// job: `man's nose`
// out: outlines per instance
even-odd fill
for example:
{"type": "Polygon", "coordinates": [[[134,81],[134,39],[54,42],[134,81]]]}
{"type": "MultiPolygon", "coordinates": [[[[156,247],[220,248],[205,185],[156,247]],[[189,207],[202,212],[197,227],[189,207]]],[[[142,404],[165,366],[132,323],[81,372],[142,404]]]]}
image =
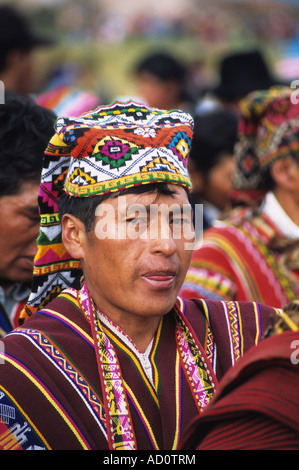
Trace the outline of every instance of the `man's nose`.
{"type": "Polygon", "coordinates": [[[172,230],[167,221],[160,221],[154,228],[154,230],[151,230],[150,237],[151,248],[154,252],[158,252],[162,253],[166,256],[172,256],[177,250],[177,246],[173,236],[172,230]]]}

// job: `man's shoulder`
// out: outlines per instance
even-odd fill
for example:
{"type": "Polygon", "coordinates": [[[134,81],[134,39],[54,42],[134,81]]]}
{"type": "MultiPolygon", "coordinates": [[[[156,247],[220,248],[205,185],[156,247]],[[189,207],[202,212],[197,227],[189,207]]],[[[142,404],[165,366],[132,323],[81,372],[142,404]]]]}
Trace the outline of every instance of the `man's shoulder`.
{"type": "Polygon", "coordinates": [[[54,338],[60,332],[66,330],[70,331],[77,328],[86,328],[87,323],[82,313],[77,297],[77,291],[74,289],[66,289],[60,293],[57,297],[53,299],[42,308],[27,318],[20,326],[9,333],[3,340],[5,345],[12,345],[13,348],[15,344],[21,347],[24,342],[24,338],[28,338],[36,333],[42,335],[50,336],[54,338]]]}
{"type": "Polygon", "coordinates": [[[184,299],[186,315],[192,315],[197,314],[200,312],[210,319],[214,317],[218,318],[219,315],[225,316],[232,315],[235,311],[235,315],[240,314],[245,314],[254,313],[255,316],[262,314],[263,315],[276,315],[277,309],[271,306],[266,305],[251,301],[239,301],[218,300],[198,298],[191,298],[187,299],[184,299]]]}
{"type": "Polygon", "coordinates": [[[185,307],[185,314],[190,323],[197,322],[198,317],[203,317],[215,340],[221,340],[226,335],[230,340],[236,344],[238,343],[238,348],[244,346],[245,350],[259,340],[277,316],[277,310],[273,307],[255,302],[247,301],[238,302],[234,301],[228,301],[204,299],[184,299],[185,307]]]}

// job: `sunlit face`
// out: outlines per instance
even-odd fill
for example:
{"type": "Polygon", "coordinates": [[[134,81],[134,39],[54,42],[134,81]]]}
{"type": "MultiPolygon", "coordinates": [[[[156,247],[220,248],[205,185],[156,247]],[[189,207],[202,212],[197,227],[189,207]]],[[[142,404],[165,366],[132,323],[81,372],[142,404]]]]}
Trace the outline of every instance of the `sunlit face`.
{"type": "Polygon", "coordinates": [[[4,196],[0,198],[1,237],[0,238],[0,284],[4,286],[14,282],[28,282],[32,279],[33,269],[33,262],[37,249],[37,245],[36,240],[39,233],[39,225],[40,221],[39,216],[37,199],[39,187],[39,182],[32,181],[23,183],[18,193],[13,195],[4,196]]]}
{"type": "Polygon", "coordinates": [[[96,305],[108,316],[120,325],[123,316],[130,317],[160,316],[170,311],[173,306],[189,265],[192,252],[190,246],[194,240],[191,212],[183,209],[190,208],[186,192],[181,186],[169,185],[176,192],[172,196],[147,193],[139,195],[130,194],[108,199],[105,204],[109,204],[112,214],[106,227],[108,231],[107,235],[103,236],[104,225],[103,219],[107,214],[97,215],[95,230],[86,234],[82,238],[83,255],[81,261],[86,281],[96,305]],[[115,213],[115,224],[111,221],[115,213]]]}

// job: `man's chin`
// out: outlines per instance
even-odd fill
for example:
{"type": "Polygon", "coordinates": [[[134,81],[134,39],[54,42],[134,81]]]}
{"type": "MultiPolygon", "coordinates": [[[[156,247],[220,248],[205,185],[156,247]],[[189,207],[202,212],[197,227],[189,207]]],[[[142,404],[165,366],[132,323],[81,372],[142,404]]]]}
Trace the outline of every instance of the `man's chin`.
{"type": "Polygon", "coordinates": [[[161,292],[151,295],[148,299],[144,298],[142,303],[140,306],[140,311],[145,313],[146,316],[161,316],[165,315],[171,311],[176,301],[177,296],[172,293],[171,295],[165,295],[163,296],[161,292]]]}

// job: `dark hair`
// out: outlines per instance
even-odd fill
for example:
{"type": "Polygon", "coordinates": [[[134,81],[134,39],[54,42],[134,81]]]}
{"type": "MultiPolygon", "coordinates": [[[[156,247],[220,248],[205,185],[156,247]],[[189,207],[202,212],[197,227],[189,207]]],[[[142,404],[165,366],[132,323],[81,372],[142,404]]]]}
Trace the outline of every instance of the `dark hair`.
{"type": "MultiPolygon", "coordinates": [[[[59,197],[58,205],[60,220],[64,214],[70,214],[79,219],[84,224],[86,232],[89,232],[95,228],[95,214],[97,206],[106,200],[111,197],[116,198],[122,195],[132,194],[157,193],[157,197],[161,195],[171,196],[176,192],[169,188],[167,183],[162,182],[160,183],[154,183],[144,184],[113,193],[110,193],[98,196],[90,197],[80,197],[82,198],[73,197],[64,193],[59,197]]],[[[188,196],[188,200],[190,200],[189,191],[184,187],[188,196]]]]}
{"type": "Polygon", "coordinates": [[[157,78],[163,82],[169,82],[167,81],[175,82],[180,85],[180,99],[188,101],[193,101],[193,97],[189,89],[188,76],[188,70],[184,63],[167,53],[163,52],[158,52],[150,55],[141,60],[135,67],[135,74],[138,75],[145,72],[157,78]]]}
{"type": "Polygon", "coordinates": [[[5,104],[0,104],[0,197],[6,195],[16,194],[24,181],[35,180],[40,180],[44,152],[50,139],[54,133],[54,124],[56,117],[52,111],[37,105],[33,100],[23,97],[8,91],[5,95],[5,104]]]}
{"type": "Polygon", "coordinates": [[[194,116],[194,126],[192,142],[191,146],[190,157],[198,170],[207,175],[213,167],[218,164],[223,154],[226,153],[233,154],[235,144],[237,140],[238,130],[238,118],[233,112],[226,110],[220,109],[200,115],[194,116]]]}
{"type": "Polygon", "coordinates": [[[136,73],[147,72],[155,76],[164,81],[173,80],[180,82],[184,82],[186,75],[186,70],[183,64],[181,63],[175,58],[165,53],[155,53],[148,56],[139,62],[136,67],[136,73]]]}

